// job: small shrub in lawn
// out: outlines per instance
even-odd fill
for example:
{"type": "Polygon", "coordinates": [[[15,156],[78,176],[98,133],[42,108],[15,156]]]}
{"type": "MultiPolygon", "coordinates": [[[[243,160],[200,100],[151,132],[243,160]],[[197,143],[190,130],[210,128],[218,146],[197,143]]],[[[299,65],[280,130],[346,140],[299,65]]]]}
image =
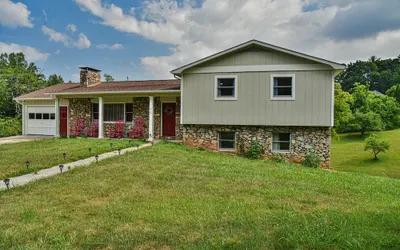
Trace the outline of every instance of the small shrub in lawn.
{"type": "Polygon", "coordinates": [[[313,150],[307,154],[302,162],[302,164],[304,167],[313,168],[320,168],[321,164],[321,159],[317,153],[316,154],[315,150],[313,150]]]}
{"type": "Polygon", "coordinates": [[[72,134],[68,137],[72,139],[77,138],[75,134],[72,134]]]}
{"type": "Polygon", "coordinates": [[[254,140],[253,140],[246,154],[246,157],[249,159],[260,159],[261,155],[263,151],[263,147],[262,146],[258,141],[254,140]]]}
{"type": "Polygon", "coordinates": [[[280,162],[281,163],[285,162],[285,159],[283,154],[279,153],[274,155],[270,158],[270,159],[276,162],[280,162]]]}
{"type": "Polygon", "coordinates": [[[378,160],[377,155],[381,152],[386,152],[390,147],[390,145],[388,141],[381,138],[380,137],[378,134],[372,134],[365,140],[366,143],[365,147],[365,151],[370,151],[374,156],[374,160],[378,160]]]}

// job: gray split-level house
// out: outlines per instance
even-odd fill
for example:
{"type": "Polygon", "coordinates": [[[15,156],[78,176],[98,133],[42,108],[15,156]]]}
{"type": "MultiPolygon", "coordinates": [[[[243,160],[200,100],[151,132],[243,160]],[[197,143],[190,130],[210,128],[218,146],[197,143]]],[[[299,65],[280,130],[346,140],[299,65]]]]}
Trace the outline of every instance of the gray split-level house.
{"type": "Polygon", "coordinates": [[[144,122],[144,136],[151,141],[155,138],[182,139],[186,145],[202,147],[217,151],[239,152],[248,148],[252,140],[256,140],[263,144],[266,157],[279,153],[289,161],[300,162],[310,150],[315,150],[323,159],[325,167],[330,165],[330,129],[334,122],[334,76],[344,70],[344,65],[255,40],[247,42],[170,71],[175,80],[124,81],[118,82],[101,82],[100,71],[89,67],[81,67],[80,83],[68,83],[51,86],[16,98],[23,106],[23,134],[68,135],[79,119],[89,127],[95,120],[98,125],[98,138],[107,137],[110,130],[117,120],[122,120],[126,129],[133,128],[137,119],[144,122]]]}

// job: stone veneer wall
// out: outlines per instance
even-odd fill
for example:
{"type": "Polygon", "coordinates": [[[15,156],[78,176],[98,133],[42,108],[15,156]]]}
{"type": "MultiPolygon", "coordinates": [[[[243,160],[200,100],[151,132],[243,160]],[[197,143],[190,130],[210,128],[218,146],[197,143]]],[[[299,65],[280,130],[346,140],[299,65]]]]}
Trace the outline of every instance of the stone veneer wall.
{"type": "Polygon", "coordinates": [[[161,138],[161,114],[162,116],[161,109],[161,101],[160,97],[155,97],[154,100],[154,138],[159,139],[161,138]]]}
{"type": "Polygon", "coordinates": [[[133,100],[133,119],[134,121],[140,119],[144,121],[144,138],[148,138],[149,134],[149,129],[148,125],[149,121],[149,97],[135,97],[133,100]]]}
{"type": "Polygon", "coordinates": [[[102,83],[101,82],[101,76],[99,72],[91,71],[92,70],[87,71],[85,70],[81,70],[80,73],[80,85],[83,87],[88,87],[102,83]]]}
{"type": "Polygon", "coordinates": [[[69,112],[68,133],[69,135],[71,127],[73,130],[76,126],[76,121],[79,119],[84,119],[85,121],[85,126],[89,126],[92,122],[92,104],[90,99],[85,98],[81,98],[79,99],[75,98],[73,99],[69,99],[69,106],[68,108],[69,112]]]}
{"type": "Polygon", "coordinates": [[[176,98],[176,139],[182,139],[183,137],[183,127],[180,123],[180,119],[181,115],[180,113],[181,109],[181,97],[179,96],[177,97],[176,98]]]}
{"type": "Polygon", "coordinates": [[[228,126],[206,125],[183,125],[183,139],[185,144],[190,146],[203,147],[212,150],[218,151],[218,132],[227,131],[236,132],[236,144],[237,148],[235,152],[239,153],[239,148],[243,148],[246,152],[249,147],[252,140],[257,140],[262,144],[264,151],[263,156],[268,158],[278,153],[272,152],[272,132],[287,132],[291,133],[291,153],[281,153],[286,159],[289,162],[301,163],[307,153],[314,148],[323,161],[323,167],[328,168],[330,165],[330,140],[331,136],[329,127],[280,127],[258,126],[228,126]]]}

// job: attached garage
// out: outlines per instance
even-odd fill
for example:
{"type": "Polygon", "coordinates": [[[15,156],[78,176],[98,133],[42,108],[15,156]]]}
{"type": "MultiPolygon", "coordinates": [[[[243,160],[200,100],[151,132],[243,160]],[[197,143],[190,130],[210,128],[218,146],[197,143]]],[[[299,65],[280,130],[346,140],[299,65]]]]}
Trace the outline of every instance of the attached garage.
{"type": "Polygon", "coordinates": [[[55,106],[27,106],[26,109],[25,121],[26,127],[26,134],[31,135],[55,135],[56,133],[55,106]]]}

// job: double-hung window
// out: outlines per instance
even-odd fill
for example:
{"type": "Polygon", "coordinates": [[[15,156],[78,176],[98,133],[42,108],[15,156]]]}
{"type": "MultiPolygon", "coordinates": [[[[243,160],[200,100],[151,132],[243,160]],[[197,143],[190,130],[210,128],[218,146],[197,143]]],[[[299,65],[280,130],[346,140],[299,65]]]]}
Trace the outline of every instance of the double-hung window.
{"type": "MultiPolygon", "coordinates": [[[[115,122],[119,120],[121,120],[125,122],[132,122],[133,118],[133,104],[131,103],[116,103],[114,104],[110,103],[108,104],[104,104],[103,116],[104,122],[115,122]]],[[[92,110],[92,114],[93,120],[98,120],[99,118],[99,104],[95,103],[94,102],[92,110]]]]}
{"type": "Polygon", "coordinates": [[[215,79],[215,100],[237,100],[237,88],[238,82],[237,77],[236,75],[232,76],[224,75],[226,76],[216,76],[215,79]]]}
{"type": "Polygon", "coordinates": [[[273,75],[275,74],[271,75],[271,100],[295,100],[295,75],[273,75]]]}
{"type": "Polygon", "coordinates": [[[219,149],[222,150],[234,151],[236,148],[236,136],[235,132],[219,132],[219,149]]]}
{"type": "Polygon", "coordinates": [[[272,151],[275,152],[290,152],[291,148],[291,143],[290,139],[291,139],[290,133],[273,133],[273,138],[272,151]]]}

